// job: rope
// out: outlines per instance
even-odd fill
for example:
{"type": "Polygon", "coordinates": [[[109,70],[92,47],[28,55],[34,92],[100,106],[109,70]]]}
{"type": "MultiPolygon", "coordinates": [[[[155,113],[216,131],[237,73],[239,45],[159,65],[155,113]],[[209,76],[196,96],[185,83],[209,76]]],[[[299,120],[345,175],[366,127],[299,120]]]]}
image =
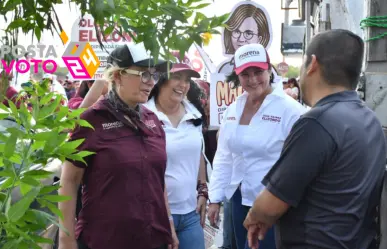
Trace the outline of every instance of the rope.
{"type": "MultiPolygon", "coordinates": [[[[387,28],[387,16],[371,16],[361,20],[360,25],[361,29],[368,27],[387,28]]],[[[383,32],[385,33],[379,33],[379,35],[372,37],[366,40],[366,41],[370,41],[380,39],[386,36],[387,36],[387,32],[383,32]]]]}

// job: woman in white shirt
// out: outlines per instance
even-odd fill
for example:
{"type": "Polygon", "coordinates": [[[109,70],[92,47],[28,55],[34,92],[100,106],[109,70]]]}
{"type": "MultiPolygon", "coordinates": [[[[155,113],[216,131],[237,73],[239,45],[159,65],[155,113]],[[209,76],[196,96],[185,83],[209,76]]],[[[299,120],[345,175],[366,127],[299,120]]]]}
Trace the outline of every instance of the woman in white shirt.
{"type": "MultiPolygon", "coordinates": [[[[243,226],[243,222],[256,197],[264,187],[260,182],[279,157],[283,144],[293,125],[305,110],[299,103],[283,92],[282,86],[274,88],[271,84],[272,80],[271,67],[269,56],[263,46],[259,44],[250,44],[240,47],[235,54],[234,85],[241,85],[245,91],[236,101],[229,106],[225,113],[220,129],[217,151],[213,163],[213,168],[209,188],[209,199],[210,203],[208,216],[211,224],[215,227],[219,217],[220,203],[226,198],[232,202],[233,225],[238,249],[245,249],[249,247],[246,240],[247,231],[243,226]]],[[[275,249],[274,231],[272,228],[266,235],[265,239],[260,242],[260,249],[275,249]]]]}
{"type": "MultiPolygon", "coordinates": [[[[199,78],[200,74],[193,70],[189,63],[187,56],[182,62],[174,64],[170,72],[170,78],[163,74],[153,89],[146,107],[154,112],[163,124],[166,137],[167,165],[165,176],[169,205],[179,241],[179,249],[205,249],[203,226],[205,225],[206,204],[208,197],[207,187],[206,183],[205,162],[203,154],[203,139],[202,126],[207,122],[205,117],[204,110],[201,104],[201,89],[195,82],[191,81],[191,77],[199,78]]],[[[178,58],[178,53],[173,54],[178,58]]]]}

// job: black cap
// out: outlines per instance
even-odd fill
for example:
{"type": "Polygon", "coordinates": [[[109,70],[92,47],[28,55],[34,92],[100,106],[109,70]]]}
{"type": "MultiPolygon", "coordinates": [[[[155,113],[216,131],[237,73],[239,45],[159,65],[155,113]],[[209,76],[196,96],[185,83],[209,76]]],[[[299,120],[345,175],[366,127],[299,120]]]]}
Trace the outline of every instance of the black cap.
{"type": "Polygon", "coordinates": [[[154,62],[154,59],[149,56],[146,52],[145,48],[142,43],[140,44],[135,44],[121,45],[115,48],[110,54],[107,59],[108,66],[109,68],[109,64],[123,68],[127,68],[131,66],[148,67],[155,67],[158,71],[167,72],[167,61],[159,59],[157,63],[154,62]],[[133,54],[137,54],[137,57],[132,55],[133,54]]]}

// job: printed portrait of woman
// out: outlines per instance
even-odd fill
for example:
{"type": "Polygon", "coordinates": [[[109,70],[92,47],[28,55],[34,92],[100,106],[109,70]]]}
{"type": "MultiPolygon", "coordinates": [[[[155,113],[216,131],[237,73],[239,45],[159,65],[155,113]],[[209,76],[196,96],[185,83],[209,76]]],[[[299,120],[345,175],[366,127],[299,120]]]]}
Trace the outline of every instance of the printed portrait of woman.
{"type": "Polygon", "coordinates": [[[263,10],[251,4],[243,4],[238,6],[231,15],[228,21],[226,21],[227,29],[225,27],[223,41],[224,39],[225,54],[233,55],[238,48],[246,44],[259,43],[263,45],[266,49],[269,44],[271,36],[267,17],[263,10]]]}
{"type": "MultiPolygon", "coordinates": [[[[240,47],[247,44],[258,43],[262,44],[267,50],[271,44],[272,34],[270,18],[262,6],[249,2],[242,2],[231,12],[229,19],[224,23],[227,25],[223,32],[223,46],[224,50],[223,52],[225,56],[229,57],[233,56],[236,50],[240,47]]],[[[232,71],[234,64],[232,59],[221,64],[218,68],[219,73],[227,73],[232,71]]]]}

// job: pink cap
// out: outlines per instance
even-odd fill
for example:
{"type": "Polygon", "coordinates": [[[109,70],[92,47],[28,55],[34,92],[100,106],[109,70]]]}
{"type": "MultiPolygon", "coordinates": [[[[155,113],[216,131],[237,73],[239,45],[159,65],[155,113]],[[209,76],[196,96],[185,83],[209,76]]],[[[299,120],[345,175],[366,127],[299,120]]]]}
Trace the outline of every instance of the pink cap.
{"type": "Polygon", "coordinates": [[[182,72],[180,71],[185,71],[189,72],[191,77],[198,78],[200,78],[200,74],[192,68],[192,66],[190,60],[187,55],[185,55],[183,61],[180,60],[180,56],[178,51],[173,51],[172,54],[176,59],[177,61],[175,64],[174,62],[172,68],[170,71],[171,73],[182,72]]]}

